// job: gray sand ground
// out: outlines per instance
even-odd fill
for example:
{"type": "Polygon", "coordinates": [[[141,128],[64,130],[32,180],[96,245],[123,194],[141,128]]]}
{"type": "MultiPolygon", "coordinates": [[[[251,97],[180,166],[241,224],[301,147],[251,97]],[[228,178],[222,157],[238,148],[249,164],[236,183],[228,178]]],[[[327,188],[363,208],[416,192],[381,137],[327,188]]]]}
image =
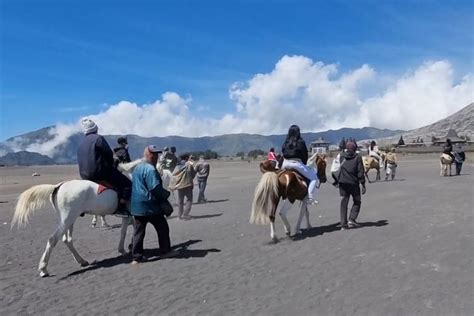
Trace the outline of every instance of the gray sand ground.
{"type": "MultiPolygon", "coordinates": [[[[65,245],[59,242],[51,257],[49,270],[54,276],[43,279],[38,276],[37,265],[47,239],[55,228],[56,215],[50,207],[34,214],[28,228],[9,230],[16,198],[22,191],[35,184],[56,182],[77,177],[76,166],[56,166],[0,169],[0,314],[113,314],[288,315],[292,314],[315,315],[468,315],[474,314],[473,293],[473,166],[465,164],[462,177],[439,177],[439,164],[434,156],[419,156],[415,158],[404,158],[400,165],[397,181],[369,184],[359,219],[365,227],[340,232],[336,227],[339,217],[339,192],[328,183],[319,190],[319,205],[310,208],[311,220],[314,227],[295,240],[284,237],[281,219],[277,218],[277,232],[282,242],[270,244],[269,227],[252,225],[248,221],[253,191],[260,176],[256,162],[213,162],[207,193],[212,203],[193,206],[191,221],[169,220],[172,242],[180,252],[176,258],[151,261],[137,266],[129,265],[130,258],[119,256],[116,250],[120,229],[90,228],[90,215],[77,220],[74,233],[76,249],[89,261],[97,260],[95,264],[84,268],[78,267],[65,245]],[[32,172],[39,172],[41,177],[31,177],[32,172]]],[[[149,226],[145,244],[150,256],[157,252],[156,233],[149,226]]],[[[290,212],[289,218],[294,230],[297,213],[296,205],[290,212]]],[[[109,223],[118,224],[118,218],[109,217],[109,223]]],[[[127,243],[133,230],[129,227],[127,243]]]]}

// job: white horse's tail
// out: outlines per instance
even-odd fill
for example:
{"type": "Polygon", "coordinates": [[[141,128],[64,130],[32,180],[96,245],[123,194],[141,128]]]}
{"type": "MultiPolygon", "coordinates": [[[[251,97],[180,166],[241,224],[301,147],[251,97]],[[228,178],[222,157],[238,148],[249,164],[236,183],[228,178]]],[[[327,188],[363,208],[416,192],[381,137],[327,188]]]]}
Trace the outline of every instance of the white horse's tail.
{"type": "Polygon", "coordinates": [[[20,227],[26,226],[28,223],[30,215],[35,211],[45,206],[48,201],[49,201],[54,205],[51,198],[53,193],[62,183],[54,185],[46,184],[36,185],[25,191],[19,196],[11,224],[11,228],[17,224],[20,227]]]}
{"type": "Polygon", "coordinates": [[[260,224],[262,225],[269,224],[270,220],[271,211],[273,210],[275,201],[278,201],[279,196],[278,187],[278,175],[273,172],[267,172],[263,174],[263,175],[255,190],[254,197],[250,219],[250,223],[260,224]]]}

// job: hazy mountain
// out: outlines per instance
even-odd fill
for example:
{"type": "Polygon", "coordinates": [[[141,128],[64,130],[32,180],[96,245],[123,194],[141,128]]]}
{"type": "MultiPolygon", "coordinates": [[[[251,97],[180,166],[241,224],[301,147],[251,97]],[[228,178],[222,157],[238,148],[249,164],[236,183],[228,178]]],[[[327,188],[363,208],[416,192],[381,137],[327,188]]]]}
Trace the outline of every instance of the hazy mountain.
{"type": "Polygon", "coordinates": [[[462,109],[449,116],[434,123],[423,127],[401,133],[392,137],[382,139],[378,140],[383,143],[397,143],[401,134],[403,136],[405,143],[411,143],[413,139],[422,138],[426,142],[430,142],[432,137],[442,138],[446,137],[448,130],[452,129],[455,130],[458,136],[468,136],[472,141],[474,137],[474,103],[471,103],[462,109]]]}
{"type": "MultiPolygon", "coordinates": [[[[136,158],[142,155],[144,147],[149,144],[156,144],[162,147],[167,146],[176,146],[178,153],[193,151],[213,150],[223,156],[228,155],[234,155],[239,152],[248,152],[254,149],[261,149],[267,151],[270,147],[275,147],[278,151],[282,144],[286,135],[273,135],[267,136],[252,134],[231,134],[218,136],[193,138],[176,136],[158,137],[142,137],[135,135],[127,135],[129,144],[129,150],[132,158],[136,158]]],[[[315,133],[303,133],[303,137],[306,141],[308,145],[312,141],[322,137],[330,143],[337,144],[342,137],[352,137],[359,139],[386,137],[401,133],[401,131],[382,130],[369,127],[358,129],[346,128],[315,133]]],[[[32,144],[39,143],[43,143],[52,140],[54,136],[51,132],[54,127],[52,126],[7,139],[4,143],[0,143],[6,151],[18,150],[24,150],[29,148],[32,144]]],[[[80,132],[69,137],[66,141],[55,147],[55,152],[51,158],[57,163],[76,163],[76,154],[78,146],[83,137],[80,132]]],[[[111,147],[116,146],[117,135],[107,135],[105,136],[111,147]]]]}
{"type": "Polygon", "coordinates": [[[47,156],[32,152],[24,151],[20,151],[13,153],[11,152],[0,158],[0,165],[10,166],[15,165],[20,165],[24,166],[33,165],[51,165],[56,163],[55,160],[47,156]]]}

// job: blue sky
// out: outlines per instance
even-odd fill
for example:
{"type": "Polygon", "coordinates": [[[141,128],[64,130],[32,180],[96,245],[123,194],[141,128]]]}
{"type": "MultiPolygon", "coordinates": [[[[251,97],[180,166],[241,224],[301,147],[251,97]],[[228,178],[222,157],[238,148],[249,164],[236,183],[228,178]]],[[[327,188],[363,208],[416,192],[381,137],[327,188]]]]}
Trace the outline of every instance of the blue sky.
{"type": "MultiPolygon", "coordinates": [[[[236,104],[248,102],[239,97],[230,99],[229,90],[235,82],[248,83],[257,73],[270,74],[284,56],[304,56],[314,62],[337,65],[339,74],[354,71],[366,63],[381,77],[395,82],[427,61],[447,61],[453,74],[453,86],[474,73],[473,48],[474,44],[473,1],[218,1],[43,1],[1,0],[1,88],[0,92],[1,112],[0,140],[60,122],[71,123],[86,115],[96,115],[123,100],[142,106],[162,99],[163,93],[172,92],[187,100],[188,118],[221,120],[227,114],[236,115],[236,104]]],[[[366,87],[364,91],[377,95],[386,93],[388,87],[378,89],[366,87]]]]}

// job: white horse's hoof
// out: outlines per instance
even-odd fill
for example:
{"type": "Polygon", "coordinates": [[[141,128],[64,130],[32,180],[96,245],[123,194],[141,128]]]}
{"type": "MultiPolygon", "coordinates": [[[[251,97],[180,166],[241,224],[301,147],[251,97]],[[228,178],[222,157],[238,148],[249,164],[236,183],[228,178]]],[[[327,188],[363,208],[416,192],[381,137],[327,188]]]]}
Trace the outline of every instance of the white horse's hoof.
{"type": "Polygon", "coordinates": [[[272,242],[274,243],[278,243],[279,240],[278,237],[274,236],[273,238],[272,236],[272,242]]]}
{"type": "Polygon", "coordinates": [[[286,235],[286,236],[290,237],[291,236],[291,232],[289,231],[285,233],[286,235]]]}
{"type": "Polygon", "coordinates": [[[45,277],[49,277],[50,275],[47,270],[40,270],[40,277],[45,278],[45,277]]]}
{"type": "Polygon", "coordinates": [[[301,229],[297,229],[296,231],[295,229],[295,234],[298,235],[302,234],[302,230],[301,229]]]}
{"type": "Polygon", "coordinates": [[[96,224],[91,224],[91,228],[96,228],[96,224]]]}
{"type": "Polygon", "coordinates": [[[122,255],[126,255],[127,254],[125,250],[123,249],[118,249],[118,252],[122,255]]]}

